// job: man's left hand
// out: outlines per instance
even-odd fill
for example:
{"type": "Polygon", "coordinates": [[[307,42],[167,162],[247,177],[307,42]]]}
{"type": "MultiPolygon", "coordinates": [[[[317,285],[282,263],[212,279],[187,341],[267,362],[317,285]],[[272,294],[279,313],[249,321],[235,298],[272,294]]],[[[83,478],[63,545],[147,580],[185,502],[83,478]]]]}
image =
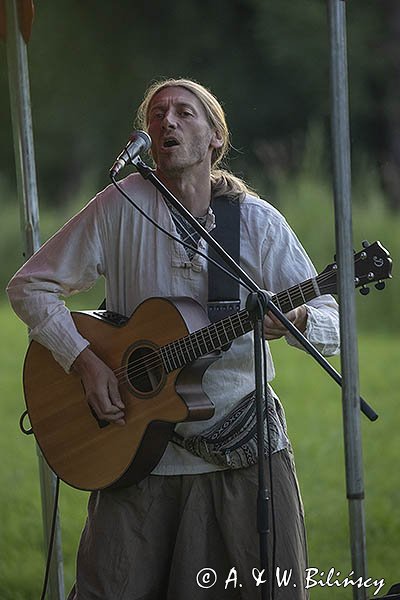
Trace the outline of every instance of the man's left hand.
{"type": "MultiPolygon", "coordinates": [[[[266,340],[271,340],[278,339],[286,335],[288,331],[279,320],[272,312],[268,312],[264,319],[264,332],[266,340]]],[[[305,330],[307,322],[307,312],[305,304],[290,311],[285,315],[289,321],[291,321],[303,334],[305,330]]]]}

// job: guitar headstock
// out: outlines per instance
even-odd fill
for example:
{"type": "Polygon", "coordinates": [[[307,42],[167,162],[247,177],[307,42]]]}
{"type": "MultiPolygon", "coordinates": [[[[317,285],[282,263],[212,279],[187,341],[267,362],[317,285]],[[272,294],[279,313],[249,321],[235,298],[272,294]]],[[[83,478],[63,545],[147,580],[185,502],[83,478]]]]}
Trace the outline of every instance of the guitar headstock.
{"type": "MultiPolygon", "coordinates": [[[[383,247],[378,240],[373,243],[363,242],[363,250],[354,255],[354,266],[355,274],[354,283],[356,288],[360,288],[361,294],[366,294],[370,291],[366,284],[377,282],[375,287],[380,290],[385,287],[384,279],[391,278],[392,260],[388,251],[383,247]]],[[[321,294],[338,294],[337,277],[338,267],[336,263],[332,263],[325,268],[317,278],[317,281],[321,294]]]]}

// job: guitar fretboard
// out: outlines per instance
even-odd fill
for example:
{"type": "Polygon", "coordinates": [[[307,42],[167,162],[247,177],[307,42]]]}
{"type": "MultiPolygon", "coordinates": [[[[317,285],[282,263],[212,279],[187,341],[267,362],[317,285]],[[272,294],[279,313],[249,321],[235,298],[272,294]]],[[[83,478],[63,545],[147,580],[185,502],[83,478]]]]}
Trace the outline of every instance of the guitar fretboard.
{"type": "MultiPolygon", "coordinates": [[[[159,351],[165,371],[169,373],[188,364],[201,357],[216,351],[252,330],[252,322],[250,312],[244,309],[231,316],[209,325],[186,336],[172,342],[160,348],[159,351]]],[[[316,277],[294,286],[275,295],[270,299],[284,314],[321,294],[316,277]]]]}

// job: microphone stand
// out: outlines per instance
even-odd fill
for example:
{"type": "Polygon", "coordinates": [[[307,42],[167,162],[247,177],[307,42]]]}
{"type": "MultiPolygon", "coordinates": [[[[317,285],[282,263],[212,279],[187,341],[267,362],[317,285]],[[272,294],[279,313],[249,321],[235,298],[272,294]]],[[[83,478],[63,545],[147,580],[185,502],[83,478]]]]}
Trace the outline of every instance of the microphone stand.
{"type": "MultiPolygon", "coordinates": [[[[269,530],[268,519],[268,508],[269,496],[265,481],[264,431],[263,422],[263,412],[264,408],[266,383],[262,367],[263,331],[263,317],[266,312],[271,311],[285,327],[338,384],[342,386],[342,377],[319,352],[270,300],[267,292],[263,291],[204,228],[159,179],[156,175],[154,170],[147,165],[137,156],[131,161],[143,178],[151,182],[156,189],[165,197],[190,224],[195,230],[222,259],[252,292],[248,296],[246,307],[253,316],[256,395],[259,487],[257,500],[258,530],[260,542],[260,557],[261,567],[267,575],[265,585],[261,589],[262,600],[271,599],[270,592],[267,555],[268,553],[267,536],[269,530]],[[256,310],[261,304],[262,310],[256,310]]],[[[378,416],[374,410],[360,397],[360,407],[363,413],[372,421],[376,420],[378,416]]]]}

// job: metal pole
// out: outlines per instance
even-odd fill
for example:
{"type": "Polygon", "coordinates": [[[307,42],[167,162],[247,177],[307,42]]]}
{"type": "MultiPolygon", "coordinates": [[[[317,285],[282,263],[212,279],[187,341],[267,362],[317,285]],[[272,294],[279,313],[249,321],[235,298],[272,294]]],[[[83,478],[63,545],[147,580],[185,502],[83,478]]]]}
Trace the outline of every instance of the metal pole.
{"type": "MultiPolygon", "coordinates": [[[[345,1],[341,0],[328,0],[328,10],[330,34],[331,68],[331,115],[335,212],[336,244],[339,269],[340,324],[341,336],[341,365],[343,381],[342,395],[347,497],[348,498],[352,568],[356,577],[361,577],[365,580],[367,571],[363,472],[362,450],[360,424],[358,359],[354,289],[354,270],[352,232],[351,191],[351,175],[347,61],[345,1]]],[[[366,589],[353,586],[353,599],[366,600],[366,589]]]]}
{"type": "MultiPolygon", "coordinates": [[[[31,113],[29,78],[26,43],[20,31],[19,10],[22,4],[16,0],[6,0],[5,4],[7,33],[6,40],[10,95],[18,194],[20,207],[20,220],[24,251],[23,255],[26,259],[33,254],[40,246],[39,237],[39,218],[37,188],[31,113]]],[[[39,465],[42,509],[42,514],[46,556],[49,543],[54,499],[56,478],[45,462],[38,448],[37,448],[39,465]]],[[[48,600],[64,600],[64,589],[61,535],[59,521],[59,516],[57,516],[53,556],[49,578],[49,583],[47,596],[48,600]]]]}

